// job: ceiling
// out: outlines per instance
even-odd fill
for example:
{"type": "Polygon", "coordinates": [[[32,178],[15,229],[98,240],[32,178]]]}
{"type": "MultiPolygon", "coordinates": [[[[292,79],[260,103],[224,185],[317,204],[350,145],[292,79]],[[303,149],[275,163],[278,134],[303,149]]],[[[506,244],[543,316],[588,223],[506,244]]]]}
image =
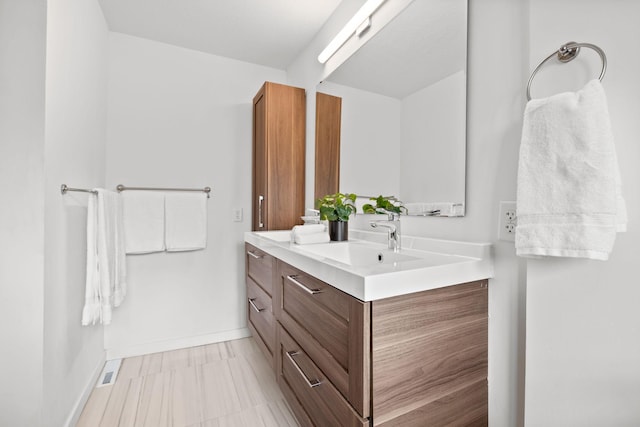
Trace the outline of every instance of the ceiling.
{"type": "Polygon", "coordinates": [[[127,34],[256,64],[282,69],[286,69],[303,49],[309,44],[342,0],[99,0],[110,31],[127,34]]]}

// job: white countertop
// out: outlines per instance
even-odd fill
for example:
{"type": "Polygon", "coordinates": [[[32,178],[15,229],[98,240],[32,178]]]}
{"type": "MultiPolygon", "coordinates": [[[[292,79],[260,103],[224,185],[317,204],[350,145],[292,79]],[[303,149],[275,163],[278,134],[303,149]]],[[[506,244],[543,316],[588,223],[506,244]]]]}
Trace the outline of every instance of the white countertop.
{"type": "Polygon", "coordinates": [[[398,255],[386,248],[386,233],[355,230],[349,230],[349,241],[302,245],[290,243],[290,230],[283,231],[245,232],[245,241],[275,257],[363,301],[370,301],[448,286],[492,277],[493,269],[490,243],[472,243],[406,236],[402,236],[402,249],[398,255]]]}

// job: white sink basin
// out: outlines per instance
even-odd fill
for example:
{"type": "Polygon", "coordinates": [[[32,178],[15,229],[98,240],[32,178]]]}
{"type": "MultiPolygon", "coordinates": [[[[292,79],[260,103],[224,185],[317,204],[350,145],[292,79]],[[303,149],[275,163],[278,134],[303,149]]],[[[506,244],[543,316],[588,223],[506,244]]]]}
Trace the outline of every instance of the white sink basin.
{"type": "Polygon", "coordinates": [[[402,253],[396,253],[391,250],[374,245],[358,242],[336,242],[329,243],[299,246],[299,251],[306,252],[344,264],[352,266],[365,266],[381,264],[395,264],[403,262],[419,260],[419,258],[402,253]]]}

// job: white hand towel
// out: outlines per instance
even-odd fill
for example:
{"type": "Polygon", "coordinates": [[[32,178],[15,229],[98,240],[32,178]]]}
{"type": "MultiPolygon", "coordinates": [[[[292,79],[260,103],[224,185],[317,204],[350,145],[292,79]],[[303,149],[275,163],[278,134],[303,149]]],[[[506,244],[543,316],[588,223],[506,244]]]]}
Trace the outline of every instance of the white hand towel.
{"type": "Polygon", "coordinates": [[[577,93],[563,93],[544,99],[534,99],[527,104],[525,112],[520,153],[517,188],[517,207],[518,225],[516,231],[516,251],[519,256],[547,256],[578,257],[606,260],[612,250],[617,231],[624,231],[626,224],[626,210],[621,193],[620,177],[604,90],[598,80],[593,80],[577,93]]]}
{"type": "Polygon", "coordinates": [[[165,251],[165,246],[164,236],[165,220],[164,193],[151,191],[132,191],[122,193],[123,205],[125,246],[127,254],[142,254],[165,251]]]}
{"type": "Polygon", "coordinates": [[[312,234],[321,232],[325,232],[325,224],[314,224],[312,225],[300,225],[292,227],[292,233],[295,235],[312,234]]]}
{"type": "Polygon", "coordinates": [[[87,280],[82,321],[83,325],[93,324],[98,320],[105,325],[111,322],[112,308],[121,304],[126,294],[126,269],[123,232],[122,206],[119,194],[101,189],[96,189],[97,196],[91,195],[89,201],[87,227],[87,280]]]}
{"type": "Polygon", "coordinates": [[[89,196],[87,212],[87,249],[86,272],[85,301],[82,314],[82,325],[86,325],[93,324],[100,319],[100,275],[98,267],[98,261],[97,230],[98,226],[97,207],[97,196],[91,194],[89,196]]]}
{"type": "Polygon", "coordinates": [[[294,236],[294,243],[302,245],[307,244],[326,243],[330,241],[329,235],[325,231],[320,233],[298,234],[294,236]]]}
{"type": "Polygon", "coordinates": [[[207,196],[203,193],[176,193],[165,195],[165,242],[167,251],[186,251],[202,249],[206,248],[207,238],[207,196]]]}

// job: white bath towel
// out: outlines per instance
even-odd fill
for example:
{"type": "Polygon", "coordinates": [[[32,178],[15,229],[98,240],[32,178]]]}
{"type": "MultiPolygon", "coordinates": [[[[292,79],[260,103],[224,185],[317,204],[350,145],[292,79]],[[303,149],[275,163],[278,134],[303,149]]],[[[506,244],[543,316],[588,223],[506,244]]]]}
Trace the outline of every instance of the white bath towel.
{"type": "Polygon", "coordinates": [[[164,193],[152,191],[132,191],[122,193],[124,217],[124,229],[127,254],[143,254],[147,253],[160,252],[165,250],[164,232],[165,226],[165,220],[164,193]]]}
{"type": "Polygon", "coordinates": [[[312,244],[329,242],[330,238],[326,228],[325,224],[314,224],[312,225],[302,225],[294,226],[291,231],[291,242],[298,244],[312,244]]]}
{"type": "Polygon", "coordinates": [[[165,196],[165,238],[166,250],[170,252],[196,250],[206,248],[207,240],[207,195],[203,193],[175,193],[171,194],[167,193],[165,196]]]}
{"type": "Polygon", "coordinates": [[[330,240],[329,234],[326,232],[319,232],[321,233],[299,234],[294,235],[294,243],[302,245],[307,244],[328,243],[330,240]]]}
{"type": "Polygon", "coordinates": [[[126,294],[126,268],[123,229],[122,204],[119,194],[101,189],[96,189],[97,195],[92,194],[89,198],[87,221],[87,271],[85,293],[85,305],[83,309],[82,320],[83,325],[94,324],[98,322],[108,325],[111,321],[112,308],[120,305],[126,294]]]}
{"type": "Polygon", "coordinates": [[[310,225],[297,225],[292,228],[292,234],[297,235],[312,234],[325,232],[326,234],[326,229],[324,224],[314,224],[310,225]]]}
{"type": "Polygon", "coordinates": [[[85,302],[82,315],[82,325],[94,324],[100,320],[101,305],[100,300],[100,275],[98,263],[98,259],[97,230],[98,226],[97,205],[97,196],[91,194],[88,201],[87,216],[87,249],[86,272],[85,302]]]}
{"type": "Polygon", "coordinates": [[[517,204],[516,253],[521,256],[544,256],[577,257],[606,260],[613,248],[616,232],[626,230],[626,209],[621,193],[620,177],[610,123],[605,93],[599,80],[593,80],[578,92],[563,93],[544,99],[533,99],[526,105],[520,151],[517,188],[517,204]]]}

